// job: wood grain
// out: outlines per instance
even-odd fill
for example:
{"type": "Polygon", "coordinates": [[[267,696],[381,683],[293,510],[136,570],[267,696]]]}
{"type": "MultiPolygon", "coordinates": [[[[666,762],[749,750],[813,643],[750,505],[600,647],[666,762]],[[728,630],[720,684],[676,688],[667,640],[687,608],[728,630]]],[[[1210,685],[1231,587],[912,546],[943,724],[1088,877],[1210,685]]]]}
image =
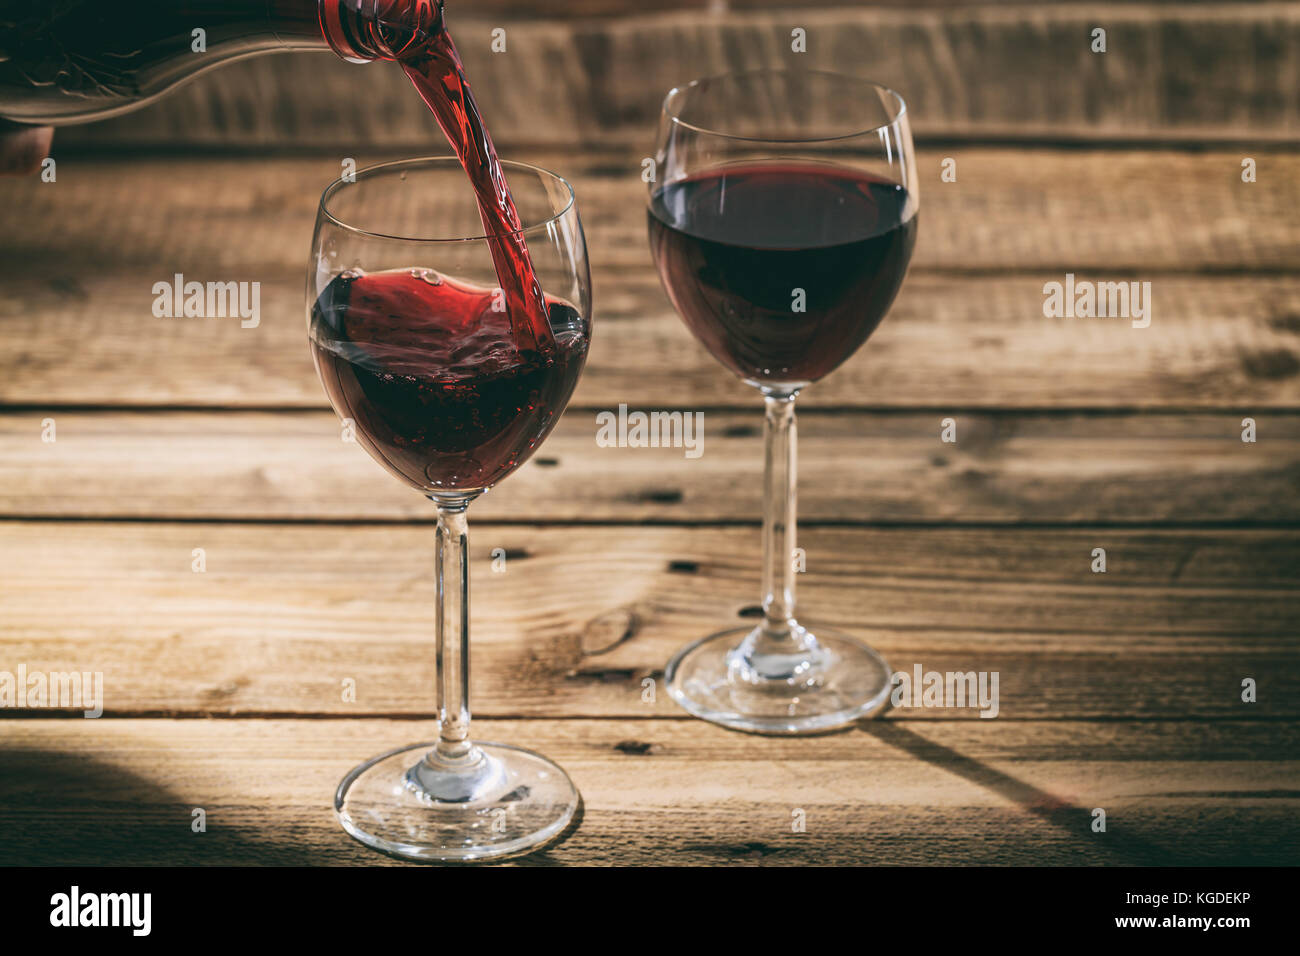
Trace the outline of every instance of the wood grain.
{"type": "MultiPolygon", "coordinates": [[[[913,407],[1296,408],[1300,400],[1300,231],[1289,211],[1300,206],[1300,156],[1260,157],[1260,183],[1242,184],[1235,154],[958,150],[959,183],[938,184],[939,152],[922,157],[936,182],[925,186],[917,262],[894,308],[869,346],[803,398],[808,406],[913,407]],[[1068,273],[1097,280],[1133,279],[1152,282],[1152,326],[1136,330],[1124,319],[1048,319],[1043,316],[1043,285],[1068,273]]],[[[11,349],[0,402],[45,407],[86,404],[264,407],[324,407],[304,342],[303,269],[318,188],[338,171],[337,162],[318,157],[249,163],[243,159],[67,162],[57,182],[0,181],[0,199],[17,228],[0,232],[6,294],[0,304],[0,323],[11,349]],[[250,329],[231,319],[160,319],[152,316],[153,284],[180,272],[190,279],[261,282],[261,323],[250,329]]],[[[586,407],[659,407],[668,395],[677,406],[753,406],[753,392],[716,365],[683,327],[660,289],[645,243],[639,166],[626,154],[569,159],[550,152],[537,159],[574,170],[593,257],[596,331],[589,367],[575,401],[586,407]]]]}
{"type": "MultiPolygon", "coordinates": [[[[745,69],[806,68],[864,74],[900,90],[908,99],[914,127],[921,136],[1063,139],[1295,141],[1300,132],[1300,89],[1294,81],[1300,57],[1300,10],[1288,3],[987,5],[976,6],[882,8],[875,6],[703,12],[640,6],[632,15],[566,21],[549,15],[553,4],[529,14],[508,9],[452,19],[457,42],[499,144],[641,143],[652,136],[663,96],[670,88],[698,77],[745,69]],[[1091,33],[1098,25],[1108,30],[1107,53],[1092,53],[1091,33]],[[792,52],[791,30],[806,30],[807,53],[792,52]],[[492,52],[492,29],[506,29],[506,52],[492,52]]],[[[342,147],[363,143],[418,149],[436,140],[427,115],[398,70],[376,64],[361,69],[324,53],[264,57],[225,67],[139,113],[68,131],[63,141],[73,145],[157,144],[342,147]]]]}
{"type": "MultiPolygon", "coordinates": [[[[633,864],[670,860],[677,865],[1010,864],[1172,865],[1293,864],[1300,847],[1296,723],[1054,722],[944,721],[920,725],[881,720],[835,736],[791,741],[734,734],[695,721],[479,721],[481,735],[541,750],[564,766],[584,796],[580,825],[559,842],[520,865],[633,864]],[[1107,810],[1107,833],[1091,832],[1094,807],[1107,810]],[[804,811],[806,832],[792,832],[794,810],[804,811]]],[[[429,734],[427,726],[392,720],[124,721],[33,720],[7,723],[0,761],[0,864],[285,864],[357,865],[391,862],[356,845],[335,823],[328,805],[337,782],[355,762],[429,734]],[[205,809],[207,832],[191,832],[192,809],[205,809]]]]}
{"type": "MultiPolygon", "coordinates": [[[[1132,329],[1126,320],[1045,319],[1041,287],[1052,275],[959,279],[918,274],[910,276],[889,316],[867,346],[801,398],[802,407],[971,409],[1053,408],[1238,410],[1257,413],[1300,407],[1300,280],[1292,278],[1205,279],[1173,276],[1153,281],[1157,315],[1148,329],[1132,329]]],[[[52,410],[69,405],[289,408],[323,408],[326,402],[307,347],[301,290],[292,278],[262,280],[262,325],[244,330],[235,319],[156,319],[150,313],[152,276],[129,273],[100,278],[66,275],[13,281],[0,321],[13,350],[10,372],[0,381],[0,403],[52,410]]],[[[573,402],[579,407],[614,409],[622,402],[635,409],[754,406],[756,395],[709,356],[676,317],[648,266],[640,273],[596,272],[596,328],[588,366],[573,402]]],[[[179,266],[186,276],[214,273],[179,266]]]]}
{"type": "MultiPolygon", "coordinates": [[[[1284,531],[958,530],[815,528],[801,533],[807,570],[800,578],[801,606],[808,622],[852,630],[876,645],[896,669],[999,671],[1002,719],[1300,716],[1300,606],[1296,600],[1300,536],[1284,531]],[[1258,704],[1241,703],[1241,681],[1250,676],[1261,684],[1258,704]],[[1107,573],[1089,570],[1097,547],[1107,549],[1107,573]]],[[[0,641],[0,670],[103,672],[108,714],[427,715],[432,705],[432,535],[427,527],[8,522],[0,539],[0,577],[7,589],[0,641]],[[346,679],[356,680],[356,702],[342,700],[346,679]],[[194,548],[203,548],[205,572],[193,572],[194,548]]],[[[495,525],[472,534],[475,708],[483,716],[672,716],[680,714],[659,684],[653,701],[644,700],[646,678],[658,682],[668,657],[689,640],[754,620],[758,599],[758,535],[753,529],[695,527],[548,527],[495,525]]],[[[908,708],[906,719],[975,717],[975,712],[908,708]]]]}
{"type": "MultiPolygon", "coordinates": [[[[1257,442],[1242,443],[1241,413],[1183,415],[953,412],[957,443],[941,441],[943,413],[808,412],[800,420],[800,513],[802,521],[853,524],[1226,524],[1263,527],[1300,523],[1300,414],[1256,413],[1257,442]]],[[[430,522],[433,509],[421,495],[395,480],[354,443],[344,442],[341,424],[331,412],[189,412],[62,411],[0,413],[0,517],[430,522]],[[43,441],[51,422],[56,441],[43,441]]],[[[761,516],[762,416],[754,410],[704,410],[697,458],[683,448],[600,448],[596,413],[571,408],[533,460],[474,505],[474,522],[758,522],[761,516]]]]}
{"type": "MultiPolygon", "coordinates": [[[[918,150],[921,229],[912,272],[1024,273],[1102,270],[1127,276],[1137,273],[1290,273],[1300,264],[1296,223],[1288,211],[1300,203],[1300,154],[1268,151],[1257,156],[1257,183],[1241,182],[1242,151],[1209,147],[1206,151],[1020,148],[954,144],[918,150]],[[941,163],[955,159],[957,182],[940,182],[941,163]]],[[[363,167],[404,155],[372,146],[344,152],[268,157],[176,155],[118,157],[74,156],[59,161],[57,182],[41,183],[37,177],[0,179],[0,197],[11,222],[31,228],[0,233],[9,278],[86,280],[129,267],[152,281],[169,278],[175,262],[199,275],[228,271],[266,280],[279,276],[301,284],[320,192],[342,172],[344,157],[363,167]]],[[[639,271],[651,265],[644,218],[647,190],[640,162],[654,147],[648,140],[640,148],[524,149],[503,155],[555,170],[574,183],[594,268],[628,267],[639,271]]],[[[442,142],[429,141],[424,154],[448,154],[442,142]]]]}

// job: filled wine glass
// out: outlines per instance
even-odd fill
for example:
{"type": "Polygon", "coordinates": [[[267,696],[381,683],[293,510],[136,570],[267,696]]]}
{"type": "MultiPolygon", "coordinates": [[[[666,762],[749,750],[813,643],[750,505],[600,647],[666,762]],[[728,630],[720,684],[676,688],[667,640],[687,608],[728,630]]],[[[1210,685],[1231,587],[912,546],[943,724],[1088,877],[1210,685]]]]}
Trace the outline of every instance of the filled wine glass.
{"type": "Polygon", "coordinates": [[[435,549],[438,740],[381,753],[346,775],[335,794],[335,811],[345,830],[370,847],[401,857],[431,860],[478,860],[519,855],[560,835],[573,817],[580,797],[566,773],[547,758],[517,747],[471,740],[468,692],[468,552],[466,510],[470,503],[520,466],[546,438],[571,397],[585,363],[591,327],[590,279],[584,236],[571,186],[562,178],[533,166],[503,162],[521,227],[504,233],[486,233],[480,207],[456,157],[401,161],[372,167],[328,186],[319,205],[307,286],[309,339],[319,377],[335,410],[368,453],[392,475],[433,501],[437,515],[435,549]],[[513,293],[498,279],[501,262],[529,263],[539,308],[530,308],[515,271],[513,293]]]}
{"type": "Polygon", "coordinates": [[[684,322],[716,360],[764,395],[766,449],[762,619],[756,626],[725,629],[683,648],[666,667],[669,694],[690,713],[727,727],[760,733],[797,734],[830,730],[881,710],[890,692],[891,671],[876,650],[854,637],[824,627],[808,628],[795,619],[796,530],[795,399],[802,389],[833,371],[862,345],[881,321],[901,286],[916,241],[918,198],[913,144],[904,102],[896,92],[868,81],[832,73],[763,71],[703,79],[672,90],[664,101],[647,213],[651,251],[665,289],[684,322]]]}

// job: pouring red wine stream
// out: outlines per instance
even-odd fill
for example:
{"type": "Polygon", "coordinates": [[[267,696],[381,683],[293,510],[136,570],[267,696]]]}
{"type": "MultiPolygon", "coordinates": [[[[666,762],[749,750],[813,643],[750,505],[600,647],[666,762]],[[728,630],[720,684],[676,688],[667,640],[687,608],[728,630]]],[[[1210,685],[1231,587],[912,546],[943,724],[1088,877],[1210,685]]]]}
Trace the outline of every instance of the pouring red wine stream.
{"type": "Polygon", "coordinates": [[[381,10],[373,14],[376,36],[402,68],[452,146],[474,189],[516,346],[523,351],[552,352],[555,342],[547,320],[548,308],[522,233],[522,225],[489,133],[477,105],[456,46],[446,24],[443,0],[428,0],[400,0],[390,5],[396,16],[381,10]]]}
{"type": "Polygon", "coordinates": [[[555,342],[547,321],[548,309],[522,234],[520,220],[489,133],[479,111],[439,1],[438,30],[396,57],[402,68],[432,113],[455,151],[475,191],[517,347],[549,353],[555,342]]]}

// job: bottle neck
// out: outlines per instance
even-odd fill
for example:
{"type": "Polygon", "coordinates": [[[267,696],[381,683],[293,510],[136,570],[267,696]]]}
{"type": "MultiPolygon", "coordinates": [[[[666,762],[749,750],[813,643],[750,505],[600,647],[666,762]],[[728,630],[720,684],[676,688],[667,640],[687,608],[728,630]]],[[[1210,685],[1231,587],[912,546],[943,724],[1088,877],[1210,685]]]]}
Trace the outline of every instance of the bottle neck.
{"type": "Polygon", "coordinates": [[[268,0],[272,21],[277,24],[277,34],[287,47],[318,46],[322,37],[339,57],[352,62],[366,62],[378,59],[395,59],[444,28],[443,0],[306,0],[268,0]]]}
{"type": "Polygon", "coordinates": [[[284,48],[297,50],[310,49],[319,49],[324,45],[330,45],[322,27],[321,9],[329,0],[267,0],[266,21],[269,30],[284,48]]]}

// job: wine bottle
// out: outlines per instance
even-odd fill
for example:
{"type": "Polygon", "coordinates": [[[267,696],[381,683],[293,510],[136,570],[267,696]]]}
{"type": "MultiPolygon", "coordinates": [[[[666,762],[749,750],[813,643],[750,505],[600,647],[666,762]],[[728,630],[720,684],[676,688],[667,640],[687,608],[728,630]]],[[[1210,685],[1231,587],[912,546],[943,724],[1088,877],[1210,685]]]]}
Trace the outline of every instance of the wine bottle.
{"type": "Polygon", "coordinates": [[[397,58],[405,47],[440,31],[443,23],[442,0],[115,0],[0,0],[0,118],[21,124],[62,125],[97,120],[140,107],[208,69],[253,55],[288,50],[328,50],[353,63],[397,58]]]}

